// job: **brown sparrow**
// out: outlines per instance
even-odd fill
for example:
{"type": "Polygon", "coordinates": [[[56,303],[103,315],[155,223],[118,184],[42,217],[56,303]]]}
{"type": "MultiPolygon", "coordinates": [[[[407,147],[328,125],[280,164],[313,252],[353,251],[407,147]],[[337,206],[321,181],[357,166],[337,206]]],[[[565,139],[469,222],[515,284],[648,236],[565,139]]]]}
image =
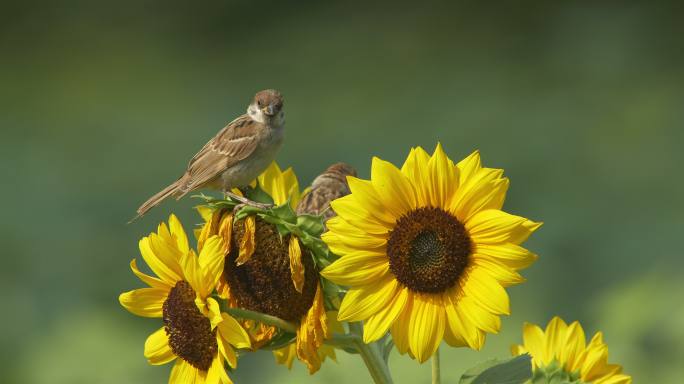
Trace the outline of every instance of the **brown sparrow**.
{"type": "Polygon", "coordinates": [[[347,176],[357,176],[356,170],[350,165],[343,163],[337,163],[328,167],[325,172],[316,177],[313,182],[310,190],[302,199],[297,208],[297,214],[304,214],[323,215],[324,222],[336,215],[330,207],[331,201],[351,193],[346,179],[347,176]]]}
{"type": "Polygon", "coordinates": [[[283,141],[284,133],[284,122],[283,99],[280,93],[275,90],[269,89],[258,92],[248,107],[247,113],[232,121],[205,145],[190,161],[184,174],[176,181],[153,196],[138,208],[136,218],[141,216],[170,196],[180,199],[188,193],[203,188],[218,189],[228,193],[231,189],[248,186],[273,161],[283,141]]]}

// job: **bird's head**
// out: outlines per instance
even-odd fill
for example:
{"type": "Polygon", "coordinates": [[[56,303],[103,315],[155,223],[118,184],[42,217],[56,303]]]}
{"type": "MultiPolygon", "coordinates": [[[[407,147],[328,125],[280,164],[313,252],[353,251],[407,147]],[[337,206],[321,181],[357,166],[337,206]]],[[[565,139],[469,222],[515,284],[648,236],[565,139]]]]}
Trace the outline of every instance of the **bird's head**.
{"type": "Polygon", "coordinates": [[[281,123],[284,119],[284,113],[283,109],[284,101],[282,95],[276,90],[268,89],[257,92],[248,108],[248,114],[255,120],[263,123],[272,122],[281,123]]]}

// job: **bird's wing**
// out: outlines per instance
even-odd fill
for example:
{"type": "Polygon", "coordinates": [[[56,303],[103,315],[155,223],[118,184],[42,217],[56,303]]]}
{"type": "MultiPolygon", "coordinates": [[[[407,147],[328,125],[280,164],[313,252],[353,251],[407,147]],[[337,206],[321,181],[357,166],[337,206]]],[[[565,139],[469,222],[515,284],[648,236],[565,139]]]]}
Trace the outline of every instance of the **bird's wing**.
{"type": "Polygon", "coordinates": [[[193,190],[202,186],[220,176],[224,171],[238,162],[250,156],[258,146],[258,128],[261,123],[256,122],[247,115],[243,115],[233,121],[226,126],[213,138],[190,160],[181,188],[185,192],[193,190]]]}

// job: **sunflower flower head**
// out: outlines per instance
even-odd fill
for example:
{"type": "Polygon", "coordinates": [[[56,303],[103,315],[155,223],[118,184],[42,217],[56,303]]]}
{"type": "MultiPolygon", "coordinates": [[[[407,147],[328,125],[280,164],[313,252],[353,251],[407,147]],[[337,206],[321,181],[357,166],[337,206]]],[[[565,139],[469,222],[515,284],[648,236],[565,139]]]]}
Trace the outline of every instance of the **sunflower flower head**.
{"type": "Polygon", "coordinates": [[[548,324],[544,331],[537,325],[526,323],[523,329],[523,345],[515,345],[511,347],[512,354],[516,356],[527,353],[532,356],[534,377],[541,380],[553,377],[563,377],[566,382],[578,382],[590,384],[628,384],[632,382],[631,376],[623,374],[621,365],[608,363],[608,347],[603,341],[603,336],[601,332],[596,333],[587,345],[584,330],[577,320],[569,325],[556,315],[548,324]]]}
{"type": "Polygon", "coordinates": [[[483,346],[486,333],[497,333],[500,328],[500,315],[510,314],[509,299],[504,288],[524,281],[517,271],[528,266],[536,260],[536,256],[520,246],[541,224],[501,211],[509,183],[502,170],[482,167],[478,151],[455,165],[438,144],[432,156],[419,147],[412,149],[401,169],[379,158],[373,158],[370,181],[348,176],[351,194],[330,203],[337,216],[327,222],[328,231],[322,236],[330,250],[341,257],[322,271],[322,276],[334,283],[350,287],[339,308],[338,321],[364,321],[363,340],[368,343],[378,340],[390,331],[399,353],[406,353],[422,362],[431,357],[443,339],[451,346],[466,346],[478,350],[483,346]]]}
{"type": "MultiPolygon", "coordinates": [[[[296,324],[298,328],[293,342],[276,350],[276,361],[290,366],[295,356],[307,365],[311,373],[317,371],[326,353],[322,342],[330,335],[318,269],[312,249],[322,230],[320,219],[298,216],[294,213],[301,196],[298,180],[291,168],[284,171],[274,162],[259,177],[253,193],[260,199],[273,204],[273,208],[244,207],[236,213],[216,205],[210,210],[199,208],[205,222],[198,234],[198,243],[204,243],[210,236],[220,236],[225,242],[225,262],[218,288],[220,295],[226,299],[229,306],[242,308],[274,316],[296,324]]],[[[242,324],[246,326],[255,349],[265,346],[274,347],[271,343],[283,339],[281,332],[273,327],[246,320],[242,324]]]]}
{"type": "Polygon", "coordinates": [[[144,317],[161,318],[164,325],[146,339],[144,353],[150,364],[157,365],[165,364],[175,360],[175,364],[171,372],[169,383],[231,383],[224,367],[224,360],[234,369],[238,363],[234,348],[250,348],[250,340],[244,329],[229,315],[220,311],[219,304],[211,295],[223,270],[224,260],[224,242],[219,236],[212,236],[205,241],[199,255],[189,247],[187,235],[178,219],[172,214],[168,226],[164,223],[160,224],[157,232],[143,238],[139,244],[142,257],[157,277],[148,275],[138,269],[135,259],[131,261],[131,270],[149,287],[134,290],[121,294],[119,300],[122,306],[132,313],[144,317]]]}

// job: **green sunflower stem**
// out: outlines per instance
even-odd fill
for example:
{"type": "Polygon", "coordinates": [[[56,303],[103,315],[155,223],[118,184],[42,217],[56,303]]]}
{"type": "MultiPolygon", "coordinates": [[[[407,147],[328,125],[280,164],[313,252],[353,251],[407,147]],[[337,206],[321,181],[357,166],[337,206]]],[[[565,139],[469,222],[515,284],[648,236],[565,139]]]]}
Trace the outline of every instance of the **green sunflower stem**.
{"type": "Polygon", "coordinates": [[[356,348],[361,356],[371,376],[376,384],[392,384],[393,382],[389,369],[384,359],[382,354],[375,343],[369,344],[364,343],[362,338],[363,332],[363,328],[361,322],[351,322],[349,323],[350,332],[356,335],[355,344],[356,348]]]}
{"type": "Polygon", "coordinates": [[[293,333],[297,333],[297,326],[294,324],[286,321],[277,317],[261,313],[239,308],[224,308],[224,311],[233,316],[245,319],[253,320],[261,322],[261,323],[277,327],[285,331],[293,333]]]}
{"type": "Polygon", "coordinates": [[[432,384],[441,384],[441,380],[440,361],[439,349],[438,347],[432,358],[432,384]]]}

